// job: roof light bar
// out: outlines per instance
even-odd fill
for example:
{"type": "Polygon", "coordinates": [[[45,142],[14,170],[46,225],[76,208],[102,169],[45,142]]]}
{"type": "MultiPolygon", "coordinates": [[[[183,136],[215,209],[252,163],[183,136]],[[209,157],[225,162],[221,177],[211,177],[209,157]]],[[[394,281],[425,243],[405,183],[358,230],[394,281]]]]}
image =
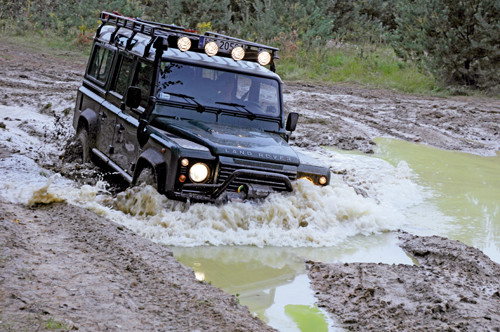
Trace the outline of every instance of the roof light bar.
{"type": "Polygon", "coordinates": [[[264,66],[270,63],[271,59],[271,55],[269,52],[265,51],[261,51],[258,55],[258,61],[260,65],[264,66]]]}
{"type": "Polygon", "coordinates": [[[185,36],[178,39],[177,42],[178,49],[183,52],[188,51],[191,47],[191,40],[187,37],[185,36]]]}
{"type": "Polygon", "coordinates": [[[232,49],[231,54],[232,58],[236,61],[242,60],[245,56],[245,50],[240,46],[239,46],[232,49]]]}
{"type": "Polygon", "coordinates": [[[216,42],[212,41],[211,41],[207,43],[204,48],[206,54],[211,57],[217,54],[219,50],[219,48],[216,42]]]}
{"type": "MultiPolygon", "coordinates": [[[[279,59],[276,53],[280,50],[277,48],[241,39],[218,33],[208,31],[203,34],[197,31],[187,29],[174,25],[143,20],[139,18],[130,18],[114,13],[103,11],[100,15],[101,23],[96,32],[95,38],[101,40],[101,30],[104,26],[110,25],[116,27],[115,34],[121,27],[132,31],[128,38],[126,46],[129,49],[138,32],[151,38],[144,49],[143,56],[149,56],[151,48],[168,46],[165,44],[159,45],[156,41],[158,36],[163,40],[176,43],[177,48],[182,52],[190,51],[199,52],[204,52],[209,56],[231,57],[236,61],[244,60],[257,62],[263,66],[271,64],[270,70],[275,71],[273,59],[279,59]]],[[[113,41],[114,34],[109,38],[102,37],[104,41],[113,41]]]]}

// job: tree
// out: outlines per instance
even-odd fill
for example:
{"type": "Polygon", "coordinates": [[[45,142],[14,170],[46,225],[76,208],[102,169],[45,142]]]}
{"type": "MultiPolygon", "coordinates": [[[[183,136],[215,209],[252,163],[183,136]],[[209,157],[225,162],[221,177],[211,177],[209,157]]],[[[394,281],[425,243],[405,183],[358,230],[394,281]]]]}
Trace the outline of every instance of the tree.
{"type": "Polygon", "coordinates": [[[398,55],[406,59],[413,59],[419,61],[439,78],[448,84],[456,84],[470,86],[482,89],[492,89],[500,87],[500,0],[415,0],[410,2],[400,1],[397,7],[396,16],[397,27],[394,34],[393,45],[398,55]]]}

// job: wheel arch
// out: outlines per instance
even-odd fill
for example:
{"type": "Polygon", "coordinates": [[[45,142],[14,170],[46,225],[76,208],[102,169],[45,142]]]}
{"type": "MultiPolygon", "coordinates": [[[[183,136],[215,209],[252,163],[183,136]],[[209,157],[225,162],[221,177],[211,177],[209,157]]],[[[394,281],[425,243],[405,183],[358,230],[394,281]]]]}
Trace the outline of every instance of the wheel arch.
{"type": "Polygon", "coordinates": [[[167,170],[167,165],[165,160],[162,154],[155,150],[151,148],[143,152],[138,158],[134,172],[132,183],[135,185],[139,176],[144,168],[149,167],[153,170],[157,184],[157,188],[159,193],[164,193],[165,189],[166,178],[167,170]]]}
{"type": "Polygon", "coordinates": [[[89,141],[91,147],[95,147],[97,133],[98,129],[98,118],[97,114],[93,109],[87,108],[81,114],[78,120],[77,129],[77,133],[83,129],[87,130],[89,137],[90,143],[89,141]]]}

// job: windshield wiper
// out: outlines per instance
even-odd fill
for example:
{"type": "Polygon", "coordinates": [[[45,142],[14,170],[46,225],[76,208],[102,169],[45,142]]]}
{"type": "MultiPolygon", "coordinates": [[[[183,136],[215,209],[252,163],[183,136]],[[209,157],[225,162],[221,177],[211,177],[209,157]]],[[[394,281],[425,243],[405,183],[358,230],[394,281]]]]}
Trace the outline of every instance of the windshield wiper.
{"type": "Polygon", "coordinates": [[[197,111],[201,113],[201,112],[205,111],[205,106],[196,101],[195,97],[179,93],[163,92],[166,94],[182,98],[186,100],[190,100],[193,102],[197,105],[197,111]]]}
{"type": "Polygon", "coordinates": [[[256,114],[255,114],[246,108],[245,105],[243,105],[236,103],[218,102],[214,102],[217,104],[225,105],[230,106],[237,108],[243,109],[245,111],[249,114],[249,118],[250,120],[254,120],[256,118],[256,114]]]}

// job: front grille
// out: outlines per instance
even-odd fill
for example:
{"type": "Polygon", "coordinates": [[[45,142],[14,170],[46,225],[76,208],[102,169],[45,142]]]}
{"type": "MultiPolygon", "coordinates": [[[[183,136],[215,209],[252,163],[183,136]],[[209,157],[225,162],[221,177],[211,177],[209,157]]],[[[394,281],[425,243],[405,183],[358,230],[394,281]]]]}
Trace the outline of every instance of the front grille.
{"type": "MultiPolygon", "coordinates": [[[[277,166],[273,164],[267,165],[263,163],[253,162],[250,168],[250,163],[245,163],[244,167],[241,165],[221,163],[219,169],[217,180],[218,185],[222,183],[236,170],[243,169],[261,171],[277,174],[282,174],[288,177],[292,181],[296,180],[296,172],[293,170],[283,170],[280,164],[277,166]]],[[[271,187],[276,191],[285,191],[286,187],[283,182],[260,178],[257,176],[243,175],[237,177],[229,186],[227,190],[235,192],[241,184],[257,184],[271,187]]]]}

